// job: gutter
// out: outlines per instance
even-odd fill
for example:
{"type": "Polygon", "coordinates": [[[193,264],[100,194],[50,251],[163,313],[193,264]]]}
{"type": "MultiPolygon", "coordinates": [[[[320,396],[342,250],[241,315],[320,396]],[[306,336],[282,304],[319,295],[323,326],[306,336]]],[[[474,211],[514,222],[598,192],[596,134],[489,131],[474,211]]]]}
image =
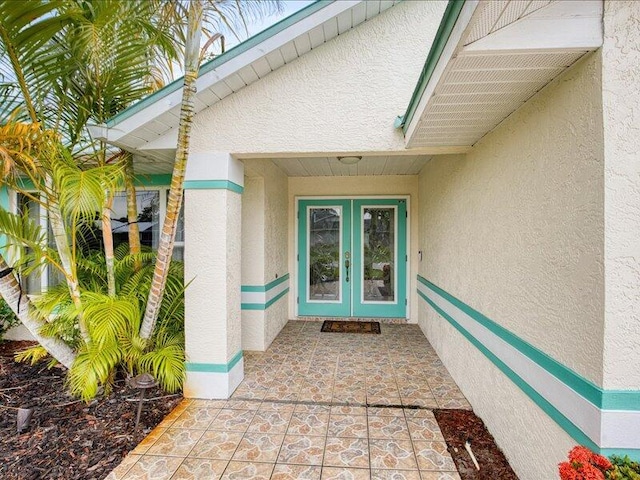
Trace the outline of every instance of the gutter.
{"type": "Polygon", "coordinates": [[[408,126],[411,122],[423,94],[430,80],[434,70],[450,37],[461,11],[465,4],[466,0],[449,0],[425,63],[405,113],[403,116],[399,116],[394,120],[394,128],[402,128],[404,134],[406,134],[408,126]]]}

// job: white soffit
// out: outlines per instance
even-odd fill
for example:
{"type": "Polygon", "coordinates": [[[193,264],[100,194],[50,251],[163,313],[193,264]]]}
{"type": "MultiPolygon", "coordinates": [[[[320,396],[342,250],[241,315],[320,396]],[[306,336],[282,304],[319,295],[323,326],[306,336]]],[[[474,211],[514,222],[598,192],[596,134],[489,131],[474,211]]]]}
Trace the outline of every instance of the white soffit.
{"type": "MultiPolygon", "coordinates": [[[[195,106],[196,113],[207,108],[301,56],[390,8],[402,0],[344,0],[336,1],[320,0],[230,50],[202,67],[197,83],[195,106]]],[[[176,136],[182,92],[181,79],[145,99],[132,106],[103,125],[94,129],[94,136],[127,150],[136,152],[143,157],[159,158],[162,150],[176,148],[176,136]]]]}
{"type": "Polygon", "coordinates": [[[595,50],[602,45],[602,25],[603,1],[544,0],[536,1],[512,0],[492,0],[476,3],[468,2],[462,10],[446,46],[423,93],[413,116],[405,127],[406,148],[418,148],[442,146],[471,146],[516,110],[537,92],[588,52],[595,50]]]}
{"type": "Polygon", "coordinates": [[[377,156],[363,156],[358,163],[351,165],[342,164],[336,157],[316,157],[284,158],[272,159],[273,163],[279,167],[287,176],[294,177],[319,176],[367,176],[390,175],[417,175],[425,164],[432,158],[426,155],[407,155],[377,156]]]}

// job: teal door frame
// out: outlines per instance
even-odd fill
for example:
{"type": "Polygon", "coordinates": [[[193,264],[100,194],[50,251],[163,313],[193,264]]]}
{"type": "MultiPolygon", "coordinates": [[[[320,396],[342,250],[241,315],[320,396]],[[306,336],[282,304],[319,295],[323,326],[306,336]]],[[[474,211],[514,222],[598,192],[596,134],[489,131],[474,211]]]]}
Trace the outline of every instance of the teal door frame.
{"type": "Polygon", "coordinates": [[[408,266],[407,249],[407,198],[398,197],[388,198],[379,198],[344,197],[332,198],[296,199],[297,221],[297,258],[298,262],[297,277],[298,293],[297,306],[298,316],[344,317],[357,316],[366,317],[407,318],[407,270],[408,266]],[[395,222],[394,293],[395,302],[383,301],[365,301],[363,294],[363,220],[364,207],[391,206],[395,211],[395,222]],[[315,207],[325,208],[334,207],[341,209],[341,221],[340,242],[338,263],[340,272],[339,277],[340,301],[322,301],[312,300],[308,298],[309,274],[309,252],[307,248],[307,240],[309,233],[309,210],[315,207]],[[345,263],[347,251],[350,255],[350,263],[348,275],[345,263]]]}

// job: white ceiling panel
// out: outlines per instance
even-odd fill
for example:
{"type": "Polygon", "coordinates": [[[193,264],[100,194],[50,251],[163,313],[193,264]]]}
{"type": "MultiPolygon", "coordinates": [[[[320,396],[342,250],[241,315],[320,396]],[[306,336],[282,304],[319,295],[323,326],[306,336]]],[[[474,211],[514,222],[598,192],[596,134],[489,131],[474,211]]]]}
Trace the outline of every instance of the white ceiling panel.
{"type": "Polygon", "coordinates": [[[346,165],[342,163],[335,157],[316,157],[282,158],[270,160],[288,176],[296,177],[317,176],[366,176],[389,175],[417,175],[424,165],[430,158],[430,156],[420,155],[397,155],[395,156],[363,156],[361,161],[353,165],[346,165]]]}

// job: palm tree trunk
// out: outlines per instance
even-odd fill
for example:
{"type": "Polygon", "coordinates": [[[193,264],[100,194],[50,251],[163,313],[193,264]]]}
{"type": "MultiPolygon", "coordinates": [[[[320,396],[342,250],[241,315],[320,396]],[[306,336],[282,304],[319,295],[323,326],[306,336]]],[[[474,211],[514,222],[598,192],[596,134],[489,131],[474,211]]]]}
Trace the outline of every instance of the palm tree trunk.
{"type": "MultiPolygon", "coordinates": [[[[57,205],[53,203],[49,203],[48,208],[50,225],[52,230],[57,250],[72,300],[78,312],[78,317],[80,332],[83,339],[86,343],[90,343],[90,337],[84,322],[82,305],[79,284],[70,246],[61,213],[57,205]]],[[[46,181],[50,184],[50,180],[46,181]]]]}
{"type": "Polygon", "coordinates": [[[6,272],[0,279],[0,294],[5,300],[14,313],[31,334],[47,351],[50,355],[67,368],[71,368],[76,355],[68,345],[59,339],[51,337],[45,337],[40,334],[40,329],[43,325],[42,321],[36,318],[32,315],[33,307],[27,296],[22,290],[14,274],[8,271],[8,267],[3,256],[0,254],[0,272],[6,272]]]}
{"type": "Polygon", "coordinates": [[[174,245],[179,213],[181,208],[183,195],[183,186],[187,163],[190,140],[190,134],[194,111],[194,101],[199,63],[199,52],[203,13],[203,7],[202,0],[194,0],[189,3],[188,26],[185,49],[185,72],[178,132],[178,141],[166,214],[161,234],[151,287],[140,332],[140,336],[144,339],[149,339],[153,333],[162,301],[170,262],[174,245]]]}
{"type": "MultiPolygon", "coordinates": [[[[131,154],[127,153],[125,172],[125,185],[127,196],[127,213],[129,228],[128,234],[129,246],[129,251],[131,255],[135,255],[141,253],[141,247],[139,231],[139,226],[137,222],[137,199],[134,181],[135,179],[133,167],[133,159],[131,154]]],[[[141,264],[140,260],[136,260],[134,266],[136,273],[141,268],[141,264]]]]}
{"type": "Polygon", "coordinates": [[[105,257],[106,270],[107,274],[108,294],[111,297],[115,297],[116,291],[114,265],[114,253],[113,238],[111,220],[111,212],[113,201],[113,196],[111,192],[107,192],[102,213],[102,226],[103,246],[105,257]]]}

